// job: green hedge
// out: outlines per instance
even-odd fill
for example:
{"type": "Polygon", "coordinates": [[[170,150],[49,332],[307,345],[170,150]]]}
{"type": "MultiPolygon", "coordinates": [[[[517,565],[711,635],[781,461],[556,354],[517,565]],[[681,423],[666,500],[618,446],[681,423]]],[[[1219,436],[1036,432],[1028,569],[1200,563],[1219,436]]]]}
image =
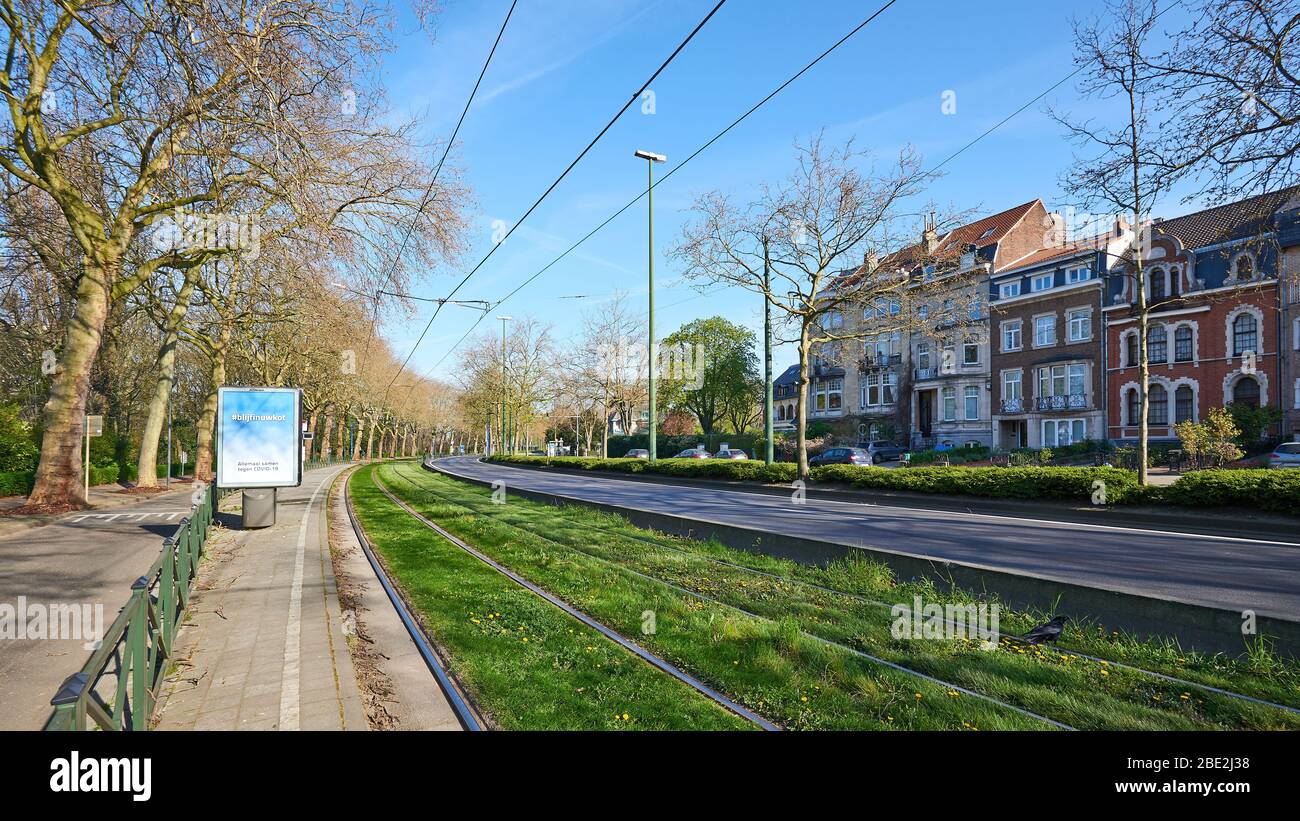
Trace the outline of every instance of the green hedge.
{"type": "Polygon", "coordinates": [[[611,471],[633,473],[649,473],[673,476],[778,482],[793,481],[796,475],[795,464],[779,463],[769,466],[760,460],[745,461],[685,459],[658,459],[653,464],[644,459],[630,458],[601,459],[597,457],[502,456],[488,457],[489,461],[545,467],[563,467],[573,469],[611,471]]]}
{"type": "Polygon", "coordinates": [[[29,494],[34,484],[34,471],[13,471],[11,472],[0,472],[0,496],[25,495],[29,494]]]}
{"type": "Polygon", "coordinates": [[[812,481],[844,484],[859,488],[887,489],[913,492],[1015,499],[1092,501],[1096,481],[1104,482],[1106,504],[1124,504],[1143,500],[1144,493],[1133,473],[1116,468],[974,467],[924,467],[892,469],[845,465],[830,465],[812,469],[812,481]]]}
{"type": "Polygon", "coordinates": [[[1187,506],[1218,507],[1246,507],[1300,516],[1300,470],[1241,469],[1237,470],[1204,470],[1185,474],[1171,485],[1158,489],[1159,498],[1168,503],[1187,506]]]}

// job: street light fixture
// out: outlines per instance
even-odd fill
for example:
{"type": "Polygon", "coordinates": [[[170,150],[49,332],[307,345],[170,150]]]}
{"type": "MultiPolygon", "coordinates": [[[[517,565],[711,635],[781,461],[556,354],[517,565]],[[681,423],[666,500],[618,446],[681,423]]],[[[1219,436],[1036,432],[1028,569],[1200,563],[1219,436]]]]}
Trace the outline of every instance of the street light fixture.
{"type": "Polygon", "coordinates": [[[647,160],[648,182],[647,192],[648,204],[648,340],[649,344],[647,360],[648,368],[649,420],[648,461],[653,462],[657,460],[657,398],[655,373],[656,365],[656,356],[654,322],[654,254],[653,229],[653,167],[655,163],[663,163],[668,158],[664,155],[638,149],[634,154],[635,157],[647,160]]]}

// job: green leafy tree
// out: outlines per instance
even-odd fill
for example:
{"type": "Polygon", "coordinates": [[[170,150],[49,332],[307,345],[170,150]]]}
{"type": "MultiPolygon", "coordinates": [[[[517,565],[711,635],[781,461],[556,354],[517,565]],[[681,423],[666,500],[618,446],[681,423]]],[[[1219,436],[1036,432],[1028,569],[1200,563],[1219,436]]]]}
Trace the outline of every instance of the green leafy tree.
{"type": "Polygon", "coordinates": [[[33,469],[39,450],[34,439],[30,425],[19,418],[17,405],[0,405],[0,472],[26,471],[33,469]]]}
{"type": "Polygon", "coordinates": [[[1271,406],[1258,407],[1238,402],[1228,405],[1227,414],[1237,430],[1233,437],[1241,447],[1248,450],[1253,447],[1257,447],[1269,428],[1282,420],[1282,413],[1278,408],[1271,406]]]}
{"type": "Polygon", "coordinates": [[[735,408],[753,406],[755,386],[759,381],[755,333],[718,316],[688,322],[660,343],[660,395],[670,409],[687,411],[694,416],[705,434],[714,434],[735,408]]]}

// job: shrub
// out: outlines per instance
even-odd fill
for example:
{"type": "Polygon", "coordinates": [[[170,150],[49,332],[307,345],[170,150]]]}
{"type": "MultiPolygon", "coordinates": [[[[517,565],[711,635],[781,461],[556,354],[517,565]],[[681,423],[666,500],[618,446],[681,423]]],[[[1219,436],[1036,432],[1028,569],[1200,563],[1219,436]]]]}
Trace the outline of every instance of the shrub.
{"type": "Polygon", "coordinates": [[[109,465],[101,466],[91,465],[90,474],[90,485],[110,484],[118,481],[119,473],[119,469],[118,464],[114,463],[109,465]]]}
{"type": "Polygon", "coordinates": [[[1212,507],[1235,506],[1292,514],[1300,513],[1300,471],[1257,469],[1237,470],[1204,470],[1186,474],[1171,485],[1161,489],[1160,496],[1166,502],[1179,505],[1212,507]]]}
{"type": "Polygon", "coordinates": [[[1142,492],[1133,473],[1115,468],[967,467],[922,467],[897,470],[862,466],[832,465],[812,469],[811,478],[818,482],[836,482],[856,487],[907,491],[911,492],[977,496],[991,498],[1091,501],[1096,481],[1104,482],[1107,504],[1123,504],[1141,500],[1142,492]]]}
{"type": "Polygon", "coordinates": [[[19,417],[18,407],[14,405],[0,405],[0,472],[26,472],[34,470],[39,452],[39,447],[32,433],[31,427],[19,417]]]}
{"type": "Polygon", "coordinates": [[[0,472],[0,496],[28,495],[34,484],[34,471],[10,471],[8,472],[0,472]]]}

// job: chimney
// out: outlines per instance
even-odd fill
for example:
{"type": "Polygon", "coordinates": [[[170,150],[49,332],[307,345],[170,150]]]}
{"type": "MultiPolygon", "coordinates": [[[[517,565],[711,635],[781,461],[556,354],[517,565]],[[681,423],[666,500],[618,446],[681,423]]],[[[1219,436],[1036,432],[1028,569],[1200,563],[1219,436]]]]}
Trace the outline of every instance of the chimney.
{"type": "Polygon", "coordinates": [[[875,251],[864,252],[863,263],[863,267],[867,273],[873,273],[879,268],[879,261],[875,251]]]}
{"type": "Polygon", "coordinates": [[[922,234],[922,240],[925,246],[927,254],[933,254],[936,250],[938,246],[938,238],[935,218],[932,211],[926,220],[925,227],[922,234]]]}
{"type": "Polygon", "coordinates": [[[1120,215],[1116,217],[1114,225],[1114,235],[1118,237],[1124,235],[1131,227],[1127,220],[1124,216],[1120,215]]]}

